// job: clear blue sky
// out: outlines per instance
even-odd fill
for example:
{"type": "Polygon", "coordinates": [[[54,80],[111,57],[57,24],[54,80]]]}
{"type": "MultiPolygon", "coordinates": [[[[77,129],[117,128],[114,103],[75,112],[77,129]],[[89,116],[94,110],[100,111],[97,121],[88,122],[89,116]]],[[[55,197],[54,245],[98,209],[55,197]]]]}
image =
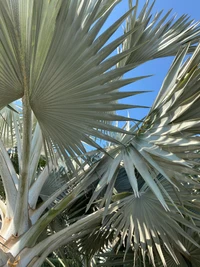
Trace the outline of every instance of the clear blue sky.
{"type": "MultiPolygon", "coordinates": [[[[155,60],[144,65],[140,67],[135,71],[127,75],[130,76],[137,76],[153,74],[154,76],[136,83],[125,89],[132,90],[151,90],[154,92],[127,99],[123,100],[123,103],[128,103],[144,105],[151,106],[156,96],[168,69],[170,66],[173,58],[168,58],[162,59],[155,60]]],[[[200,0],[157,0],[154,6],[153,12],[154,14],[159,11],[164,10],[164,14],[171,9],[173,9],[171,15],[177,14],[177,18],[184,14],[188,14],[190,17],[196,21],[200,21],[200,0]]],[[[108,23],[112,22],[126,11],[128,6],[128,0],[122,0],[120,4],[115,9],[112,16],[109,20],[108,23]]],[[[142,118],[147,114],[148,110],[134,109],[129,112],[131,117],[136,118],[142,118]]],[[[146,1],[142,0],[139,0],[141,8],[146,1]]],[[[120,113],[120,114],[127,115],[127,112],[120,113]]],[[[135,1],[133,0],[133,5],[135,1]]],[[[152,1],[149,2],[152,3],[152,1]]]]}

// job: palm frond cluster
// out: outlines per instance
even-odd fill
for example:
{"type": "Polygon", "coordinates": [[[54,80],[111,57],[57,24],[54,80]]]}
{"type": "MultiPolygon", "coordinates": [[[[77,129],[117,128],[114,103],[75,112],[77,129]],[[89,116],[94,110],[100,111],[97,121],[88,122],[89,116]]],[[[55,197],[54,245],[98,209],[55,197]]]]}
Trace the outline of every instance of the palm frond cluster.
{"type": "Polygon", "coordinates": [[[199,135],[200,117],[200,26],[186,15],[179,17],[170,17],[170,12],[163,16],[161,11],[152,17],[153,3],[146,2],[140,11],[138,1],[129,0],[129,8],[127,12],[106,28],[106,21],[120,1],[116,0],[40,0],[0,1],[0,156],[0,207],[1,225],[0,236],[4,246],[0,248],[2,256],[2,266],[9,263],[35,267],[48,264],[52,266],[109,266],[116,267],[141,266],[195,267],[200,266],[200,196],[199,163],[200,139],[199,135]],[[146,108],[136,103],[133,97],[148,92],[148,88],[144,91],[126,89],[149,76],[123,78],[126,73],[151,60],[174,55],[172,64],[163,82],[157,97],[145,118],[140,121],[122,116],[120,110],[146,108]],[[120,99],[131,97],[127,104],[121,104],[120,99]],[[116,122],[125,122],[125,126],[121,127],[116,126],[116,122]],[[124,25],[124,32],[118,30],[124,25]]]}

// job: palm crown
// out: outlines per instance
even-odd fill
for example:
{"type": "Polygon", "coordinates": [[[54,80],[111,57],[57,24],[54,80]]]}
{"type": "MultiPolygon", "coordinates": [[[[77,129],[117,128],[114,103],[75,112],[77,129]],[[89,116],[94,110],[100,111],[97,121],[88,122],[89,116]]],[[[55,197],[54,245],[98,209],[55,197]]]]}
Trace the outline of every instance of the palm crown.
{"type": "Polygon", "coordinates": [[[51,265],[58,259],[65,266],[130,266],[177,266],[196,266],[200,264],[199,251],[199,149],[199,109],[200,45],[198,45],[200,30],[199,26],[184,15],[178,19],[168,19],[169,13],[163,16],[161,11],[151,19],[152,4],[147,1],[138,16],[138,2],[129,1],[129,10],[103,32],[102,28],[119,0],[50,0],[7,0],[0,2],[0,102],[1,112],[0,171],[2,182],[0,207],[2,224],[1,231],[0,266],[41,266],[45,260],[51,265]],[[148,114],[143,120],[139,121],[121,116],[115,112],[125,109],[142,107],[134,104],[120,104],[118,100],[146,92],[144,91],[126,91],[119,89],[146,77],[123,78],[124,74],[150,60],[166,56],[175,56],[157,97],[148,114]],[[113,40],[109,39],[124,24],[124,32],[113,40]],[[120,128],[115,125],[116,121],[126,121],[125,126],[120,128]],[[107,141],[102,146],[99,140],[107,141]]]}

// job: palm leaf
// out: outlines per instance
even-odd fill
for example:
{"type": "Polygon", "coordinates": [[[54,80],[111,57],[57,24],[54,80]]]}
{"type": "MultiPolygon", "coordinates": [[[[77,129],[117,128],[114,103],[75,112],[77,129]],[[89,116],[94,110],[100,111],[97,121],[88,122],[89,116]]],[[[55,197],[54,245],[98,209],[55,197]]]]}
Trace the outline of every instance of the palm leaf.
{"type": "Polygon", "coordinates": [[[22,108],[13,103],[8,106],[1,109],[0,114],[0,136],[4,143],[7,148],[12,148],[18,145],[18,149],[20,150],[20,142],[22,131],[21,109],[22,108]]]}
{"type": "MultiPolygon", "coordinates": [[[[186,239],[184,237],[180,237],[181,240],[184,245],[189,253],[189,255],[185,255],[181,254],[175,247],[174,250],[180,264],[180,266],[186,267],[190,266],[194,267],[199,265],[199,259],[200,261],[199,255],[200,249],[194,245],[186,239]]],[[[164,251],[164,254],[166,261],[168,267],[176,267],[177,265],[167,251],[164,251]]],[[[199,243],[199,235],[192,231],[187,229],[188,234],[191,235],[194,240],[196,240],[197,243],[199,243]]],[[[159,267],[163,266],[161,261],[158,260],[156,264],[156,266],[160,266],[159,267]]]]}
{"type": "Polygon", "coordinates": [[[128,108],[138,108],[138,105],[123,105],[113,101],[132,95],[121,92],[115,93],[117,89],[141,78],[118,81],[121,76],[141,63],[158,55],[163,56],[161,43],[165,42],[165,55],[175,53],[180,45],[190,41],[195,43],[199,34],[199,29],[196,25],[192,25],[182,18],[170,27],[160,26],[156,18],[151,26],[147,27],[150,11],[146,5],[136,21],[136,16],[132,16],[132,11],[137,10],[138,4],[120,18],[104,32],[99,33],[114,6],[120,1],[65,1],[32,1],[20,0],[16,1],[4,1],[0,2],[2,31],[1,38],[2,61],[1,66],[2,84],[1,88],[3,97],[1,107],[20,97],[26,92],[28,93],[30,105],[40,125],[47,149],[52,153],[54,148],[68,157],[76,158],[78,155],[86,152],[82,142],[98,147],[92,139],[93,137],[115,142],[113,138],[109,137],[105,132],[125,132],[106,122],[124,120],[123,116],[116,116],[111,112],[128,108]],[[111,37],[128,17],[133,21],[128,23],[126,32],[114,41],[109,41],[111,37]],[[118,54],[112,55],[116,48],[128,41],[129,45],[118,54]],[[159,40],[165,29],[165,37],[173,39],[173,43],[159,40]],[[128,57],[132,58],[123,66],[116,68],[116,65],[128,57]],[[138,32],[144,32],[145,38],[137,38],[138,32]],[[155,47],[152,55],[147,47],[155,47]],[[176,48],[172,51],[171,46],[176,43],[176,48]],[[137,56],[149,54],[141,59],[137,56]],[[133,45],[132,39],[139,41],[133,45]],[[151,40],[150,45],[146,40],[151,40]],[[178,33],[176,28],[181,29],[178,33]],[[155,51],[159,52],[154,56],[155,51]],[[173,38],[176,33],[177,38],[173,38]],[[169,32],[173,32],[170,36],[169,32]]]}
{"type": "MultiPolygon", "coordinates": [[[[200,31],[199,24],[190,19],[186,14],[177,19],[175,15],[171,18],[169,18],[171,11],[167,12],[162,18],[163,11],[157,12],[153,18],[151,12],[155,1],[151,4],[148,3],[151,1],[146,1],[146,3],[139,14],[137,16],[137,10],[138,8],[137,3],[135,10],[129,17],[126,24],[125,33],[134,28],[137,29],[135,32],[128,36],[126,40],[123,43],[121,50],[124,51],[132,47],[136,47],[143,42],[145,45],[138,50],[133,52],[123,60],[120,62],[119,66],[129,64],[135,62],[145,62],[149,60],[162,57],[175,55],[178,51],[181,45],[186,45],[191,42],[191,44],[195,44],[199,41],[199,37],[200,31]]],[[[129,5],[131,9],[132,6],[132,0],[129,0],[129,5]]],[[[195,46],[190,48],[190,51],[194,51],[195,46]]]]}
{"type": "MultiPolygon", "coordinates": [[[[99,9],[97,4],[93,7],[87,21],[83,21],[83,10],[86,4],[82,6],[70,4],[68,14],[64,13],[64,5],[62,8],[55,25],[55,30],[51,45],[39,80],[37,81],[37,85],[33,88],[30,97],[31,106],[40,124],[44,136],[49,144],[54,143],[56,147],[62,151],[67,150],[70,156],[75,157],[81,153],[85,153],[81,140],[91,145],[95,144],[87,137],[89,135],[107,139],[108,137],[98,130],[113,131],[120,131],[116,128],[103,122],[115,120],[124,120],[124,118],[107,113],[120,109],[138,106],[122,105],[111,102],[124,96],[120,93],[116,95],[116,89],[128,83],[122,80],[119,84],[112,80],[120,76],[134,66],[130,66],[116,70],[108,70],[112,67],[120,60],[127,55],[128,51],[112,57],[113,58],[106,59],[116,48],[118,43],[114,42],[103,48],[102,48],[109,38],[117,29],[123,21],[128,15],[126,14],[96,39],[98,32],[108,16],[111,12],[111,8],[103,14],[101,18],[95,23],[93,28],[89,29],[90,25],[95,22],[95,16],[99,9]],[[70,17],[72,12],[72,8],[80,12],[80,16],[75,16],[71,22],[70,17]],[[60,58],[60,62],[52,60],[52,58],[60,58]],[[74,35],[74,29],[78,29],[77,35],[74,35]],[[66,50],[66,43],[69,39],[68,48],[66,50]],[[72,132],[76,133],[76,136],[71,134],[72,132]],[[75,56],[76,60],[71,61],[75,56]],[[58,132],[54,129],[60,129],[58,132]],[[63,26],[68,24],[68,27],[63,26]],[[110,101],[108,97],[110,94],[110,101]]],[[[122,42],[125,37],[123,37],[117,42],[122,42]]]]}
{"type": "MultiPolygon", "coordinates": [[[[136,260],[138,251],[141,251],[144,263],[145,262],[146,252],[154,267],[155,265],[155,253],[158,253],[163,266],[167,266],[163,250],[163,244],[177,265],[179,261],[174,252],[174,246],[181,253],[188,256],[189,252],[180,238],[182,236],[190,243],[199,248],[198,243],[187,234],[180,225],[184,225],[199,232],[199,228],[195,226],[179,214],[178,215],[176,210],[172,208],[170,212],[166,212],[153,195],[150,190],[148,190],[142,193],[140,199],[133,196],[128,197],[118,202],[116,212],[110,217],[112,218],[106,220],[104,227],[113,229],[115,232],[115,237],[119,239],[118,243],[120,248],[123,245],[126,249],[126,253],[131,247],[134,251],[134,260],[136,260]]],[[[181,211],[187,215],[187,210],[183,210],[181,211]]],[[[178,204],[178,202],[174,197],[174,201],[178,204]]],[[[193,214],[194,218],[195,214],[193,214]]]]}

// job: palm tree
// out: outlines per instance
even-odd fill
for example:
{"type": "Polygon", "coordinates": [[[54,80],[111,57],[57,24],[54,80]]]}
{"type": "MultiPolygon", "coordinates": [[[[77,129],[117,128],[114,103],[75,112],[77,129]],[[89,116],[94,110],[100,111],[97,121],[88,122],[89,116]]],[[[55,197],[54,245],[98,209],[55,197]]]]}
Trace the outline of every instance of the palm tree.
{"type": "Polygon", "coordinates": [[[177,19],[169,18],[169,12],[162,17],[162,11],[151,18],[152,4],[146,3],[138,15],[138,2],[129,1],[129,10],[104,31],[102,28],[119,0],[5,0],[0,2],[0,89],[1,127],[0,154],[1,194],[0,207],[1,222],[0,239],[0,266],[38,267],[45,263],[51,266],[132,266],[193,266],[200,265],[199,234],[200,229],[199,166],[199,125],[200,47],[198,43],[200,36],[200,27],[185,15],[177,19]],[[125,91],[120,89],[146,77],[142,76],[125,79],[123,75],[148,61],[165,56],[176,56],[157,97],[147,116],[140,121],[118,115],[116,111],[142,107],[135,104],[122,104],[117,100],[143,93],[142,91],[125,91]],[[110,38],[124,24],[124,31],[118,38],[110,38]],[[115,123],[119,121],[126,122],[125,127],[117,127],[115,123]]]}

